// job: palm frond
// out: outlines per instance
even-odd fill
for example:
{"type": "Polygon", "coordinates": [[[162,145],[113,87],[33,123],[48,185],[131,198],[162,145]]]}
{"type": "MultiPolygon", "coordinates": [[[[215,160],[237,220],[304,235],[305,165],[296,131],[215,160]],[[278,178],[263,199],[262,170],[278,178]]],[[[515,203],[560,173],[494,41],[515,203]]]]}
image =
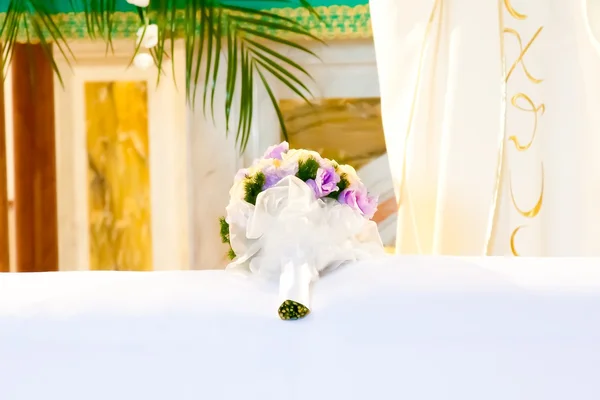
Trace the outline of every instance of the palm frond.
{"type": "MultiPolygon", "coordinates": [[[[185,63],[186,79],[186,96],[193,109],[200,100],[204,114],[214,120],[219,88],[224,87],[223,106],[227,133],[231,131],[234,105],[237,111],[236,143],[241,153],[247,148],[255,112],[254,95],[257,84],[264,86],[277,115],[284,135],[288,138],[273,82],[277,82],[308,102],[312,94],[304,80],[311,77],[303,67],[286,54],[290,50],[316,56],[302,41],[297,41],[293,37],[319,41],[306,25],[272,11],[255,9],[248,0],[151,0],[148,9],[136,8],[139,15],[139,26],[148,26],[149,22],[158,26],[158,44],[150,51],[159,70],[158,81],[162,77],[164,62],[170,59],[174,68],[175,39],[183,38],[186,55],[185,63]]],[[[65,0],[9,0],[8,10],[0,24],[0,41],[4,43],[2,54],[3,71],[11,60],[15,43],[25,35],[28,41],[39,41],[60,79],[60,72],[54,60],[52,49],[53,44],[68,61],[75,58],[54,18],[59,2],[64,5],[65,0]]],[[[85,29],[89,38],[105,40],[108,52],[112,47],[117,12],[126,6],[125,0],[69,0],[73,10],[81,10],[85,15],[85,29]]],[[[273,8],[294,5],[303,7],[316,18],[321,18],[307,0],[261,0],[273,3],[273,8]]],[[[141,50],[138,42],[132,56],[141,50]]]]}
{"type": "MultiPolygon", "coordinates": [[[[63,34],[58,28],[52,17],[52,0],[10,0],[4,19],[0,25],[0,39],[4,44],[1,59],[1,65],[3,76],[6,76],[7,68],[11,61],[19,35],[25,35],[31,41],[38,41],[44,53],[49,59],[54,70],[58,72],[58,68],[53,55],[52,42],[56,46],[66,60],[74,59],[75,56],[67,44],[63,34]]],[[[62,80],[59,73],[59,79],[62,85],[62,80]]]]}

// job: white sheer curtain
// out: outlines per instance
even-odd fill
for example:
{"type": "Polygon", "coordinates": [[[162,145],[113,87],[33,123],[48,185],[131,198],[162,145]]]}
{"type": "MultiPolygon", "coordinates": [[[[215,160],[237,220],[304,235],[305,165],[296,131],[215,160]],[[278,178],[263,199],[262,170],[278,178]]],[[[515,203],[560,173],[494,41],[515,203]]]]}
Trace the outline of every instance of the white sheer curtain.
{"type": "Polygon", "coordinates": [[[594,35],[600,31],[600,0],[374,0],[370,1],[381,92],[383,121],[391,167],[399,205],[397,251],[403,253],[474,255],[486,254],[535,256],[600,255],[600,44],[594,35]]]}

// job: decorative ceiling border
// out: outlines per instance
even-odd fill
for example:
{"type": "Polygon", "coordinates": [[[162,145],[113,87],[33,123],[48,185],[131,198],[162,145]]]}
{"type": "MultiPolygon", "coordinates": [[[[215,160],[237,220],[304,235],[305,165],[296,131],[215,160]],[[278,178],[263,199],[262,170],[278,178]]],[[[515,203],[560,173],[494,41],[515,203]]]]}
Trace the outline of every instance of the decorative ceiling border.
{"type": "Polygon", "coordinates": [[[336,5],[332,6],[319,6],[314,9],[321,15],[323,22],[319,21],[304,8],[283,8],[270,11],[286,17],[291,18],[309,27],[312,34],[322,39],[328,40],[335,39],[345,39],[368,38],[372,37],[370,10],[368,4],[363,5],[351,6],[336,5]]]}
{"type": "MultiPolygon", "coordinates": [[[[295,20],[309,27],[311,33],[318,38],[326,40],[368,38],[372,37],[370,13],[369,6],[365,5],[349,6],[338,5],[328,6],[318,6],[314,8],[322,16],[322,22],[313,16],[304,8],[277,8],[269,11],[295,20]]],[[[52,16],[56,26],[66,40],[76,40],[89,38],[87,30],[85,13],[63,13],[52,16]]],[[[115,12],[112,29],[113,33],[113,39],[135,38],[140,22],[138,14],[133,12],[115,12]]],[[[24,24],[17,38],[18,42],[38,42],[39,38],[28,35],[24,24]]],[[[184,11],[176,14],[176,26],[181,26],[186,17],[184,11]]],[[[0,17],[0,24],[4,21],[6,14],[2,13],[0,17]]]]}

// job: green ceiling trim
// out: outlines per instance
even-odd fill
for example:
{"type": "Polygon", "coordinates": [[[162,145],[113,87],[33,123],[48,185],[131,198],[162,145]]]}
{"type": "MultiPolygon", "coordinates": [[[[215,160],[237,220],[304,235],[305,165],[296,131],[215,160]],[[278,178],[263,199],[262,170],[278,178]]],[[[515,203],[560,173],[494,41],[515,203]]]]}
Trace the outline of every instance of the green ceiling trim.
{"type": "MultiPolygon", "coordinates": [[[[316,6],[315,10],[322,16],[324,22],[321,22],[313,16],[304,8],[275,8],[270,11],[296,20],[306,26],[310,27],[311,33],[324,40],[367,38],[372,36],[369,8],[367,4],[359,4],[354,6],[344,5],[316,6]]],[[[89,37],[86,27],[85,13],[60,13],[53,16],[54,21],[65,39],[69,40],[88,39],[89,37]]],[[[116,12],[113,19],[112,34],[113,39],[119,39],[134,38],[140,25],[140,18],[136,12],[116,12]]],[[[18,42],[36,42],[40,39],[36,37],[27,37],[25,27],[22,28],[18,36],[18,42]]],[[[176,26],[182,26],[185,19],[185,11],[176,13],[176,26]]],[[[6,13],[1,13],[0,18],[0,25],[4,19],[6,13]]],[[[46,32],[44,36],[48,37],[46,32]]]]}

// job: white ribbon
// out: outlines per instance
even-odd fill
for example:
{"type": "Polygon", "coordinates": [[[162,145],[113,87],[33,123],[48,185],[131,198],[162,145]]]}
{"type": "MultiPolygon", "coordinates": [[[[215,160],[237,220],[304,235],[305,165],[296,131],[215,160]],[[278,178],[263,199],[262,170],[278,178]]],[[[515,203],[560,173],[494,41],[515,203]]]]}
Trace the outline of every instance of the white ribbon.
{"type": "Polygon", "coordinates": [[[310,283],[318,278],[320,272],[332,269],[347,261],[370,258],[384,254],[383,246],[375,222],[366,219],[357,211],[332,199],[317,199],[311,188],[298,178],[291,176],[285,178],[276,185],[260,193],[254,206],[233,195],[227,210],[227,218],[230,228],[230,239],[232,247],[237,256],[229,265],[227,269],[242,269],[272,279],[280,279],[280,297],[282,301],[293,300],[309,308],[310,298],[310,283]]]}
{"type": "Polygon", "coordinates": [[[299,264],[294,263],[291,259],[283,264],[280,279],[279,295],[280,303],[291,300],[303,305],[310,310],[310,284],[316,277],[314,273],[314,269],[306,262],[299,264]]]}

